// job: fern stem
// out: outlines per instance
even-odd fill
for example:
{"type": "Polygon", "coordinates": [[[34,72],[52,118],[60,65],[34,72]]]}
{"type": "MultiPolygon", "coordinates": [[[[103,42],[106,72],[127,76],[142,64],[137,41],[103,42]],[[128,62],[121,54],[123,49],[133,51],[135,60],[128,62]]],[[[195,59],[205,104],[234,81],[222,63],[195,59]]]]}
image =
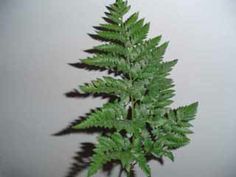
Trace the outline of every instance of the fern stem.
{"type": "Polygon", "coordinates": [[[123,169],[123,168],[121,164],[118,177],[122,177],[123,169]]]}
{"type": "Polygon", "coordinates": [[[127,172],[127,177],[135,177],[134,174],[133,169],[135,164],[131,164],[130,168],[127,172]]]}

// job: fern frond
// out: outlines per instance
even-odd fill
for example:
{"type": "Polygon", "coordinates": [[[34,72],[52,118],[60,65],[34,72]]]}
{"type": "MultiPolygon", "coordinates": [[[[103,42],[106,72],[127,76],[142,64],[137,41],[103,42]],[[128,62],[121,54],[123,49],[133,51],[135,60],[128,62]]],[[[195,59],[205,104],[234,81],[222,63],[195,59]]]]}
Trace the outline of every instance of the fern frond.
{"type": "Polygon", "coordinates": [[[145,59],[145,56],[151,54],[149,53],[153,51],[151,50],[154,50],[159,43],[161,39],[161,36],[157,36],[157,37],[152,38],[143,42],[144,43],[141,43],[133,48],[132,53],[132,57],[135,62],[141,62],[139,61],[145,59]]]}
{"type": "MultiPolygon", "coordinates": [[[[102,108],[98,109],[94,112],[89,115],[86,120],[83,121],[79,124],[74,126],[73,128],[78,129],[83,129],[93,127],[112,128],[117,127],[122,128],[122,126],[121,125],[123,120],[124,122],[127,116],[127,111],[121,103],[117,102],[115,103],[109,103],[105,104],[102,108]]],[[[123,123],[126,124],[126,122],[123,123]]]]}
{"type": "Polygon", "coordinates": [[[145,39],[146,39],[147,36],[149,31],[150,25],[150,23],[145,24],[142,28],[141,28],[138,30],[139,29],[131,31],[130,32],[131,42],[133,45],[137,44],[141,42],[145,39]]]}
{"type": "Polygon", "coordinates": [[[149,31],[150,23],[144,24],[144,19],[141,19],[136,22],[135,22],[138,15],[139,14],[134,14],[133,17],[133,19],[131,15],[131,18],[126,21],[125,27],[127,30],[128,35],[130,39],[131,44],[134,45],[139,43],[146,38],[149,31]]]}
{"type": "Polygon", "coordinates": [[[129,140],[125,138],[120,134],[118,133],[114,133],[108,137],[102,136],[98,139],[98,143],[94,151],[96,153],[92,156],[91,161],[91,163],[88,170],[88,177],[90,177],[98,171],[103,165],[112,160],[119,159],[125,156],[123,155],[126,154],[127,154],[127,148],[131,147],[130,146],[129,140]]]}
{"type": "Polygon", "coordinates": [[[196,103],[193,103],[189,105],[183,107],[179,107],[179,108],[175,110],[177,118],[177,120],[184,121],[190,121],[194,119],[196,115],[197,112],[198,102],[194,102],[196,103]]]}
{"type": "Polygon", "coordinates": [[[128,92],[130,87],[130,83],[125,81],[121,79],[116,79],[112,77],[108,76],[104,76],[102,79],[98,79],[84,85],[81,85],[80,87],[80,91],[81,89],[82,93],[86,93],[97,94],[104,93],[112,95],[119,96],[127,95],[128,92]]]}
{"type": "MultiPolygon", "coordinates": [[[[97,66],[97,67],[109,69],[115,71],[122,72],[124,75],[129,73],[130,72],[130,68],[129,67],[126,63],[126,61],[122,58],[118,56],[106,55],[97,55],[93,57],[89,57],[87,58],[82,60],[82,63],[87,64],[93,66],[97,66]]],[[[108,47],[107,50],[109,50],[108,47]]]]}
{"type": "Polygon", "coordinates": [[[137,11],[136,13],[132,14],[124,23],[125,28],[129,29],[132,25],[134,25],[135,22],[137,22],[139,14],[137,11]]]}
{"type": "Polygon", "coordinates": [[[94,47],[94,49],[100,52],[108,54],[115,56],[121,56],[125,58],[127,54],[127,51],[125,47],[121,45],[115,44],[104,44],[94,47]]]}
{"type": "Polygon", "coordinates": [[[155,59],[159,59],[158,60],[163,58],[164,55],[168,46],[169,42],[166,42],[164,43],[158,47],[157,47],[156,51],[155,49],[153,54],[155,59]]]}
{"type": "Polygon", "coordinates": [[[172,72],[173,67],[177,64],[178,60],[176,59],[171,61],[166,62],[162,62],[160,65],[159,69],[158,74],[162,75],[162,77],[168,76],[170,72],[171,70],[172,72]]]}
{"type": "Polygon", "coordinates": [[[172,161],[174,161],[174,155],[170,150],[166,150],[163,146],[164,145],[160,145],[160,143],[156,143],[155,142],[154,147],[152,151],[152,155],[158,158],[162,158],[164,156],[168,158],[172,161]]]}
{"type": "MultiPolygon", "coordinates": [[[[187,106],[181,107],[177,109],[171,110],[165,115],[165,119],[160,119],[150,124],[154,127],[152,132],[156,137],[156,141],[154,150],[156,154],[163,155],[165,155],[165,153],[159,149],[161,148],[159,147],[165,147],[169,150],[177,149],[186,145],[190,142],[190,139],[185,135],[192,133],[192,131],[188,128],[190,127],[188,122],[192,120],[195,116],[198,104],[197,102],[187,106]]],[[[169,155],[170,155],[170,153],[166,153],[169,155]]]]}
{"type": "Polygon", "coordinates": [[[141,137],[136,137],[134,141],[134,149],[133,153],[134,155],[134,159],[135,159],[139,166],[146,175],[148,177],[152,176],[151,175],[151,171],[150,167],[147,162],[147,160],[145,156],[145,152],[143,150],[142,140],[141,137]]]}
{"type": "Polygon", "coordinates": [[[95,35],[94,36],[102,41],[108,42],[106,41],[120,44],[124,44],[126,39],[124,37],[121,33],[117,32],[109,31],[97,31],[95,35]]]}
{"type": "MultiPolygon", "coordinates": [[[[142,80],[150,78],[154,78],[158,76],[160,75],[158,74],[164,74],[166,73],[167,75],[162,75],[161,78],[163,78],[169,74],[167,73],[172,70],[171,69],[177,62],[177,60],[175,60],[168,62],[162,62],[163,55],[165,54],[165,51],[168,43],[165,43],[151,50],[147,50],[146,53],[143,53],[139,55],[136,59],[136,62],[139,62],[134,66],[140,66],[131,68],[131,73],[133,73],[133,77],[137,79],[142,79],[142,80]],[[170,69],[169,71],[166,69],[170,69]],[[146,60],[145,61],[145,62],[142,61],[146,60]]],[[[158,37],[155,41],[156,43],[157,41],[158,37]]]]}
{"type": "Polygon", "coordinates": [[[149,166],[144,154],[145,153],[141,153],[137,154],[136,160],[139,166],[145,174],[147,177],[151,177],[151,171],[150,166],[149,166]]]}
{"type": "Polygon", "coordinates": [[[168,42],[161,43],[161,35],[147,40],[150,24],[145,22],[144,18],[139,19],[139,13],[136,12],[127,17],[125,16],[131,8],[125,0],[117,0],[107,8],[104,19],[106,21],[95,27],[95,34],[89,36],[104,43],[86,51],[95,54],[80,61],[84,64],[96,68],[106,70],[114,74],[114,77],[106,76],[102,77],[80,86],[79,92],[87,94],[103,94],[114,97],[114,99],[105,104],[100,108],[95,110],[77,125],[74,126],[75,129],[85,129],[93,127],[107,128],[114,133],[110,134],[106,133],[99,137],[88,171],[88,177],[92,176],[108,162],[115,160],[120,162],[129,177],[134,165],[138,164],[147,177],[151,177],[151,170],[147,160],[152,156],[160,158],[167,157],[174,162],[174,155],[172,151],[188,144],[191,140],[186,136],[192,133],[190,121],[195,118],[198,104],[197,102],[192,104],[174,109],[170,107],[175,93],[173,80],[169,77],[170,73],[178,60],[167,61],[163,61],[164,55],[168,46],[168,42]]]}
{"type": "Polygon", "coordinates": [[[102,31],[110,31],[117,32],[121,32],[122,29],[121,26],[115,24],[109,23],[107,24],[100,24],[100,26],[97,26],[93,28],[98,29],[102,31]]]}
{"type": "Polygon", "coordinates": [[[127,1],[122,1],[118,2],[118,0],[116,3],[112,4],[112,5],[107,7],[108,10],[111,15],[112,13],[114,17],[115,16],[119,18],[121,18],[130,10],[130,6],[128,5],[127,1]]]}

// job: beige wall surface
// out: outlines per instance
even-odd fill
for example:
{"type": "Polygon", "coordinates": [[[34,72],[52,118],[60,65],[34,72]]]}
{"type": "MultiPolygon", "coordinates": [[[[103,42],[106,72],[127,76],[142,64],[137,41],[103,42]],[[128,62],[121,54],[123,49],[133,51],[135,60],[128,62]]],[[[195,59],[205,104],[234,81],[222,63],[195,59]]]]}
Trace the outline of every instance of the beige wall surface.
{"type": "MultiPolygon", "coordinates": [[[[0,0],[0,177],[65,177],[75,154],[79,149],[79,143],[94,141],[96,136],[84,134],[71,134],[56,137],[51,135],[64,128],[71,122],[91,109],[102,105],[106,100],[90,98],[86,99],[65,98],[64,94],[81,84],[106,73],[84,71],[71,67],[67,63],[77,62],[79,58],[83,58],[88,55],[82,51],[98,43],[85,34],[93,32],[92,26],[97,25],[100,21],[106,6],[114,1],[85,0],[0,0]]],[[[151,22],[150,36],[163,34],[163,41],[170,40],[170,45],[165,56],[166,60],[178,58],[179,62],[172,73],[176,86],[175,106],[187,104],[196,100],[200,102],[197,119],[193,122],[195,134],[191,135],[192,143],[186,147],[175,151],[176,158],[174,164],[166,159],[163,166],[156,162],[151,162],[153,177],[236,177],[236,165],[235,161],[236,155],[236,113],[235,109],[236,89],[236,4],[236,0],[129,0],[133,11],[140,11],[140,15],[151,22]]],[[[142,177],[143,173],[139,169],[137,177],[142,177]]],[[[95,177],[103,177],[103,174],[99,174],[95,177]]]]}

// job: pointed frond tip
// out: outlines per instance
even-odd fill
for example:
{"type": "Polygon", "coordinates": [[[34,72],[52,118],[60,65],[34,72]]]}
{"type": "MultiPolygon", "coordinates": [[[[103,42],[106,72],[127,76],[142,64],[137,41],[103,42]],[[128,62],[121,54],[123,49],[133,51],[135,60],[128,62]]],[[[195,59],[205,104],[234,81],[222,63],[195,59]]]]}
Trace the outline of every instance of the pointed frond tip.
{"type": "Polygon", "coordinates": [[[158,47],[157,48],[156,53],[156,57],[159,58],[163,58],[163,54],[164,55],[169,44],[169,41],[166,42],[162,44],[158,47]]]}
{"type": "Polygon", "coordinates": [[[197,102],[195,102],[191,104],[186,106],[180,107],[176,109],[177,118],[182,120],[189,121],[193,120],[195,118],[197,111],[198,105],[199,103],[197,102]]]}

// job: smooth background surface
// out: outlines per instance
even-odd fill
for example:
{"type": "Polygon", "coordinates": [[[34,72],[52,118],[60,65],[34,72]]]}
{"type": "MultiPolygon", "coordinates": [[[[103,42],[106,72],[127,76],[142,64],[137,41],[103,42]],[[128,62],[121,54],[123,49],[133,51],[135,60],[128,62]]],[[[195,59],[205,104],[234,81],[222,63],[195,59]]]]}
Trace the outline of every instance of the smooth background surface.
{"type": "MultiPolygon", "coordinates": [[[[82,50],[89,48],[98,43],[88,37],[86,33],[93,32],[92,26],[96,25],[101,22],[105,6],[114,1],[80,0],[0,0],[0,173],[0,177],[64,177],[70,165],[73,161],[72,158],[79,147],[79,142],[94,141],[94,137],[90,135],[82,135],[74,134],[66,136],[56,137],[51,135],[65,127],[79,116],[83,115],[91,109],[101,105],[106,100],[94,99],[74,99],[66,98],[63,94],[75,88],[80,84],[103,74],[98,72],[89,72],[68,66],[67,63],[77,62],[79,58],[87,56],[82,50]]],[[[196,100],[200,102],[197,120],[193,122],[195,134],[191,136],[193,142],[188,146],[177,151],[175,164],[166,159],[164,167],[154,161],[151,164],[154,177],[236,177],[236,171],[236,142],[235,136],[236,132],[235,99],[236,81],[235,77],[236,59],[236,1],[229,0],[129,0],[133,11],[140,11],[141,16],[151,23],[150,36],[162,34],[164,40],[171,41],[165,59],[179,58],[179,62],[171,76],[175,79],[177,95],[173,106],[188,104],[196,100]]],[[[139,177],[144,175],[138,171],[139,177]]],[[[101,173],[96,177],[103,177],[101,173]]]]}

